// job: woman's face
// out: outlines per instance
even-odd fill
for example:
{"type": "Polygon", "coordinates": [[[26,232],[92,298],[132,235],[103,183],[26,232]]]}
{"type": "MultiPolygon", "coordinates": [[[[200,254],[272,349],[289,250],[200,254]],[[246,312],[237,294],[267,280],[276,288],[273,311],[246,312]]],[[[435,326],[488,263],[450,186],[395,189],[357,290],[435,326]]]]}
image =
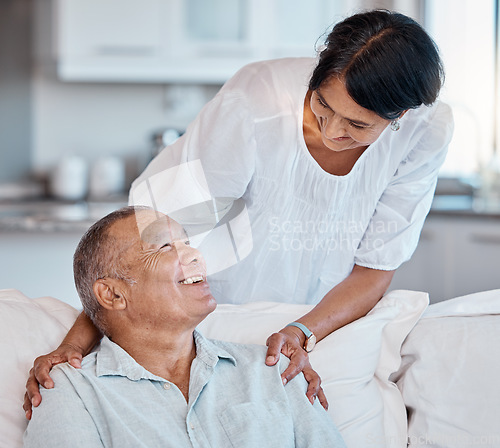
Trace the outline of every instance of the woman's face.
{"type": "Polygon", "coordinates": [[[338,152],[368,146],[377,140],[390,121],[380,117],[375,113],[357,104],[349,95],[341,79],[333,77],[323,83],[320,88],[312,92],[310,102],[310,107],[317,120],[323,144],[332,151],[338,152]]]}

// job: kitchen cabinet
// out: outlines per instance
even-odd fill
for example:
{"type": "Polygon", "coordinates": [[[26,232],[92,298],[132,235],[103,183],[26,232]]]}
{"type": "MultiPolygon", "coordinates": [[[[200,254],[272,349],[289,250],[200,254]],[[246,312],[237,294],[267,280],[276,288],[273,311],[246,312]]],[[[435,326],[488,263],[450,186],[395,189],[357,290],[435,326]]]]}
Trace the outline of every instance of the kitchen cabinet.
{"type": "Polygon", "coordinates": [[[287,56],[314,56],[316,42],[332,23],[342,17],[353,5],[352,0],[334,2],[324,0],[207,0],[53,0],[55,25],[54,48],[59,78],[65,81],[187,83],[222,84],[242,66],[252,61],[287,56]]]}
{"type": "Polygon", "coordinates": [[[497,264],[500,259],[500,216],[493,217],[473,215],[440,215],[431,213],[427,219],[422,232],[419,244],[411,260],[400,267],[397,271],[389,289],[407,289],[425,291],[429,293],[431,302],[437,302],[454,297],[487,290],[500,288],[500,271],[497,264]]]}
{"type": "Polygon", "coordinates": [[[128,58],[137,60],[149,58],[153,59],[160,56],[162,50],[160,29],[158,16],[161,0],[142,0],[138,2],[126,0],[88,0],[84,1],[62,0],[57,2],[57,55],[63,63],[89,63],[94,59],[128,58]]]}

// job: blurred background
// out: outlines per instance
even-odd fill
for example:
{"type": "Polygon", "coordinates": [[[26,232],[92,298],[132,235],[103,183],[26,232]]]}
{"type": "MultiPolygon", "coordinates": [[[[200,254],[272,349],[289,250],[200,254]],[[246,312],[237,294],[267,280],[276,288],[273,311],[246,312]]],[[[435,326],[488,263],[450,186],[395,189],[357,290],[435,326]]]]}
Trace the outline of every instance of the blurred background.
{"type": "Polygon", "coordinates": [[[16,288],[31,296],[52,295],[79,307],[72,280],[71,257],[76,244],[88,225],[111,210],[125,204],[130,184],[156,153],[182,133],[203,106],[238,68],[251,61],[288,56],[313,56],[333,23],[361,9],[389,8],[412,16],[428,30],[440,48],[446,70],[446,83],[441,96],[454,110],[456,129],[447,160],[442,169],[436,197],[415,256],[399,270],[391,287],[429,291],[432,302],[500,286],[497,264],[500,257],[500,161],[497,149],[500,125],[498,42],[499,0],[106,0],[0,0],[0,288],[16,288]]]}

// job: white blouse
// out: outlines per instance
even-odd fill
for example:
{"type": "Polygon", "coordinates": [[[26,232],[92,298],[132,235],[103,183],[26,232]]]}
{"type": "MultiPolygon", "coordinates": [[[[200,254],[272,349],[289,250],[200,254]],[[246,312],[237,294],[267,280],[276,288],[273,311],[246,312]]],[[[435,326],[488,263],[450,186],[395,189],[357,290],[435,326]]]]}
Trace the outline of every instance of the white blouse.
{"type": "Polygon", "coordinates": [[[240,303],[258,300],[268,300],[292,303],[318,303],[329,290],[347,277],[355,264],[379,270],[393,270],[409,259],[414,251],[434,193],[438,171],[444,160],[453,129],[451,108],[438,101],[432,106],[409,110],[402,118],[399,132],[386,128],[376,142],[367,148],[347,175],[339,176],[326,173],[310,154],[305,143],[302,126],[304,101],[315,60],[311,58],[288,58],[255,63],[242,68],[203,109],[180,139],[160,153],[132,185],[130,204],[150,205],[182,223],[207,260],[211,290],[218,303],[240,303]]]}

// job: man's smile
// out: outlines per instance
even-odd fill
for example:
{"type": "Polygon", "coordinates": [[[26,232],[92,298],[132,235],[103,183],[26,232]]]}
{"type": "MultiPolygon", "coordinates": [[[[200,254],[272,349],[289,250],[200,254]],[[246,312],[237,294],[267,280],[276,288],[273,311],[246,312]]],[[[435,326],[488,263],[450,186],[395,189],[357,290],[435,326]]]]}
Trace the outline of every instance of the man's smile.
{"type": "Polygon", "coordinates": [[[199,283],[206,281],[205,280],[204,276],[200,275],[196,275],[198,276],[192,276],[178,282],[180,284],[184,284],[184,285],[188,284],[199,283]]]}

